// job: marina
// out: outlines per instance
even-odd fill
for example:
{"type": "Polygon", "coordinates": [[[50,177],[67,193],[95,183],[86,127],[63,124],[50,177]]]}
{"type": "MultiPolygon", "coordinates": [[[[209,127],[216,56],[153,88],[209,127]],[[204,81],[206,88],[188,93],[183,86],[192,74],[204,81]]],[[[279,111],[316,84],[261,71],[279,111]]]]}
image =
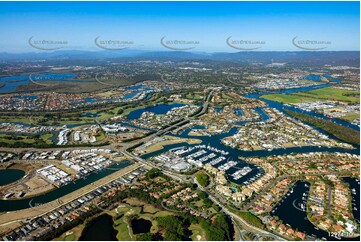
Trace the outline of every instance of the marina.
{"type": "Polygon", "coordinates": [[[350,186],[351,193],[352,199],[352,212],[355,219],[360,223],[360,179],[349,177],[345,177],[344,176],[343,181],[347,182],[350,186]]]}
{"type": "MultiPolygon", "coordinates": [[[[211,136],[204,136],[196,137],[202,140],[202,144],[196,145],[180,144],[164,146],[161,150],[144,155],[142,158],[152,157],[168,151],[182,159],[173,159],[176,171],[182,172],[190,169],[195,166],[202,167],[207,164],[217,168],[225,173],[228,180],[237,184],[249,185],[258,180],[264,173],[262,168],[253,164],[248,164],[239,157],[279,155],[295,153],[319,152],[320,151],[359,154],[359,149],[348,150],[340,148],[297,146],[299,147],[281,149],[273,148],[269,148],[265,150],[247,151],[241,151],[225,145],[220,141],[225,137],[235,134],[239,128],[233,127],[226,132],[222,132],[211,136]]],[[[290,190],[279,202],[273,212],[278,211],[281,206],[285,203],[290,203],[295,210],[305,213],[308,192],[303,192],[300,198],[289,202],[288,198],[294,196],[295,190],[290,190]]],[[[254,108],[261,118],[258,122],[272,121],[264,110],[266,108],[254,108]]],[[[9,194],[4,195],[4,200],[0,200],[0,205],[14,198],[21,198],[25,194],[17,193],[9,194]]],[[[287,106],[271,101],[264,101],[271,107],[281,111],[287,106]]],[[[67,143],[66,136],[67,129],[64,128],[58,137],[59,144],[63,144],[67,143]]],[[[310,227],[306,226],[304,232],[311,235],[323,231],[315,227],[310,227]]],[[[193,128],[191,127],[179,131],[176,137],[189,138],[188,132],[193,128]]],[[[71,185],[76,185],[78,181],[69,184],[65,183],[59,188],[51,192],[55,192],[71,185]]],[[[357,213],[358,207],[354,198],[353,203],[353,210],[357,213]]],[[[169,163],[168,158],[160,156],[165,164],[169,163]]],[[[144,109],[135,114],[141,116],[144,112],[149,111],[144,109]]],[[[356,188],[352,188],[351,192],[354,197],[357,193],[356,188]]],[[[87,182],[93,174],[90,176],[79,181],[87,182]]],[[[170,163],[168,168],[173,169],[173,163],[170,163]]],[[[123,179],[126,183],[130,182],[127,177],[123,179]]],[[[323,233],[320,238],[328,238],[323,233]]],[[[163,113],[168,111],[161,110],[158,112],[163,113]]],[[[293,223],[287,223],[294,227],[293,223]]],[[[89,173],[94,172],[89,169],[89,173]]],[[[27,199],[20,199],[19,201],[25,200],[27,199]]],[[[15,204],[16,208],[20,206],[15,204]]],[[[247,123],[243,122],[240,125],[247,123]]]]}
{"type": "Polygon", "coordinates": [[[226,159],[224,156],[221,156],[217,158],[210,161],[209,164],[213,166],[214,166],[226,159]]]}
{"type": "Polygon", "coordinates": [[[253,170],[248,166],[246,166],[235,172],[231,175],[234,178],[232,179],[238,180],[249,173],[250,172],[253,170]]]}
{"type": "Polygon", "coordinates": [[[229,161],[226,163],[218,167],[219,170],[221,171],[225,171],[229,170],[229,169],[237,164],[237,162],[232,160],[230,161],[229,161]]]}
{"type": "Polygon", "coordinates": [[[197,2],[66,2],[43,3],[39,2],[0,3],[3,16],[0,89],[0,241],[281,241],[360,241],[360,91],[360,3],[352,1],[317,1],[309,3],[305,1],[197,2]],[[113,33],[120,33],[120,40],[113,33]]]}
{"type": "MultiPolygon", "coordinates": [[[[335,238],[332,234],[325,231],[315,226],[308,220],[306,212],[306,202],[308,197],[309,189],[309,183],[304,181],[298,181],[290,190],[273,209],[271,212],[271,216],[276,216],[284,222],[282,223],[289,224],[293,228],[306,233],[309,239],[315,240],[316,238],[326,240],[335,240],[335,238]]],[[[342,237],[342,240],[357,240],[357,238],[352,238],[342,237]]]]}

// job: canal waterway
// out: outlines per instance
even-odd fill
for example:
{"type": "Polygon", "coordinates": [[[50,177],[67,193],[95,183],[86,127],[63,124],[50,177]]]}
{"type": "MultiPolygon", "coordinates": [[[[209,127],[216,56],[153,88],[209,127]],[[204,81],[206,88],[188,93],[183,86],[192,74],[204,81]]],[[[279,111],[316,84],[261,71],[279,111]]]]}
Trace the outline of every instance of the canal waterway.
{"type": "MultiPolygon", "coordinates": [[[[356,146],[353,150],[348,149],[321,147],[299,147],[282,149],[253,151],[241,151],[225,145],[220,141],[225,137],[233,135],[239,130],[234,126],[228,132],[211,136],[189,136],[188,134],[191,130],[191,128],[185,130],[176,136],[184,138],[197,138],[202,140],[202,144],[210,146],[228,153],[225,160],[216,165],[216,168],[230,160],[234,160],[238,162],[236,166],[229,169],[226,173],[231,181],[241,184],[257,177],[264,173],[263,169],[252,164],[248,164],[238,157],[248,157],[257,156],[262,157],[274,155],[285,155],[295,153],[326,152],[335,152],[356,154],[360,155],[360,148],[356,146]],[[240,179],[236,181],[229,175],[248,165],[253,170],[240,179]]],[[[272,212],[294,228],[319,238],[332,239],[327,232],[315,228],[308,220],[304,211],[295,208],[294,202],[302,201],[303,194],[308,194],[308,183],[303,181],[298,181],[293,189],[293,193],[286,197],[272,212]]],[[[0,200],[0,211],[11,211],[29,207],[29,204],[42,204],[56,199],[66,194],[90,183],[113,172],[110,170],[105,170],[95,174],[91,175],[85,180],[81,180],[32,199],[25,199],[12,201],[10,200],[0,200]]],[[[309,87],[289,89],[280,91],[249,94],[245,97],[258,99],[267,103],[268,107],[275,108],[282,112],[286,109],[322,118],[359,131],[359,127],[343,120],[335,119],[331,119],[321,114],[313,112],[309,112],[273,101],[260,98],[260,96],[271,93],[289,93],[303,91],[308,91],[330,86],[328,83],[309,87]]],[[[147,111],[159,114],[163,114],[175,107],[184,106],[181,104],[174,104],[170,105],[164,104],[158,104],[158,105],[133,111],[126,117],[130,120],[139,118],[143,112],[147,111]]],[[[162,153],[170,149],[182,146],[192,147],[196,145],[189,145],[186,143],[166,145],[162,150],[151,153],[141,156],[145,159],[162,153]]],[[[356,180],[348,180],[345,178],[356,191],[354,206],[359,211],[360,207],[359,200],[359,187],[356,180]]],[[[264,121],[269,118],[262,108],[254,109],[262,116],[260,121],[264,121]]],[[[242,115],[242,112],[238,112],[237,115],[242,115]]],[[[196,148],[193,152],[199,151],[196,148]]],[[[353,213],[356,219],[356,212],[353,213]]],[[[336,78],[335,83],[339,82],[336,78]]],[[[192,127],[195,128],[203,128],[201,127],[192,127]]]]}
{"type": "MultiPolygon", "coordinates": [[[[310,146],[312,147],[298,147],[282,149],[253,151],[241,151],[225,145],[220,141],[225,137],[233,135],[237,132],[237,128],[233,127],[227,132],[222,134],[210,136],[188,136],[191,129],[187,129],[177,136],[184,138],[197,138],[202,140],[202,144],[209,145],[218,149],[228,152],[227,159],[214,166],[218,167],[230,160],[238,161],[238,164],[226,171],[229,180],[235,183],[241,184],[262,175],[264,172],[262,168],[249,164],[237,157],[250,157],[254,156],[262,157],[276,155],[285,155],[294,153],[327,152],[335,152],[356,154],[360,155],[360,147],[354,146],[354,149],[349,149],[322,147],[310,146]],[[229,175],[246,166],[252,167],[252,171],[240,179],[236,181],[229,175]]],[[[273,213],[281,218],[286,224],[290,224],[292,228],[297,229],[315,237],[324,238],[328,240],[334,240],[335,238],[330,236],[328,232],[315,227],[307,218],[306,213],[300,209],[296,209],[294,205],[295,200],[302,201],[303,194],[307,194],[309,189],[307,182],[302,181],[298,181],[293,189],[293,193],[286,197],[276,208],[273,213]]],[[[246,95],[247,98],[255,98],[263,101],[267,103],[269,107],[274,108],[284,113],[284,109],[287,109],[332,121],[343,126],[351,128],[358,131],[361,129],[358,126],[342,120],[336,119],[332,119],[316,112],[307,112],[297,108],[277,102],[260,98],[260,96],[271,93],[290,93],[302,91],[309,91],[330,86],[330,84],[322,84],[316,86],[297,88],[273,92],[266,92],[246,95]]],[[[359,184],[354,180],[345,178],[355,190],[353,207],[358,210],[353,210],[355,218],[359,220],[359,216],[358,212],[360,208],[359,189],[359,184]]],[[[166,146],[161,150],[142,156],[145,159],[162,153],[173,148],[182,146],[191,147],[196,146],[184,143],[166,146]]],[[[260,121],[264,121],[269,118],[262,108],[254,109],[262,116],[260,121]]],[[[316,128],[320,132],[327,134],[330,138],[337,139],[336,137],[328,134],[324,131],[316,128]]],[[[341,238],[344,240],[358,240],[358,238],[341,238]]],[[[336,78],[335,83],[340,82],[336,78]]],[[[198,129],[203,127],[192,127],[198,129]]],[[[200,150],[196,150],[192,153],[199,151],[200,150]]],[[[203,158],[201,156],[197,158],[203,158]]]]}
{"type": "MultiPolygon", "coordinates": [[[[306,212],[303,208],[301,204],[305,204],[309,191],[310,183],[303,181],[298,181],[291,189],[289,193],[277,204],[271,212],[271,216],[276,216],[286,224],[290,225],[293,229],[297,229],[302,232],[306,233],[306,234],[315,238],[321,239],[323,238],[329,240],[336,240],[338,239],[327,232],[321,229],[316,227],[308,220],[306,212]]],[[[354,240],[358,241],[360,237],[356,238],[346,238],[342,237],[342,240],[354,240]]]]}
{"type": "Polygon", "coordinates": [[[115,172],[128,166],[134,163],[130,161],[124,161],[113,165],[108,168],[112,169],[105,169],[101,170],[96,173],[93,173],[88,176],[84,178],[79,179],[73,182],[61,187],[43,194],[30,198],[28,198],[13,200],[0,199],[0,212],[12,211],[34,207],[35,210],[37,205],[38,206],[55,200],[74,191],[92,183],[115,172]]]}
{"type": "Polygon", "coordinates": [[[144,112],[152,112],[156,114],[164,114],[171,110],[172,108],[186,106],[183,104],[178,103],[175,103],[171,104],[158,104],[154,106],[148,107],[143,108],[135,110],[131,112],[127,115],[127,119],[130,120],[139,119],[144,112]]]}
{"type": "Polygon", "coordinates": [[[15,169],[3,169],[5,170],[0,170],[0,186],[6,185],[16,181],[24,177],[25,173],[23,170],[15,169]]]}

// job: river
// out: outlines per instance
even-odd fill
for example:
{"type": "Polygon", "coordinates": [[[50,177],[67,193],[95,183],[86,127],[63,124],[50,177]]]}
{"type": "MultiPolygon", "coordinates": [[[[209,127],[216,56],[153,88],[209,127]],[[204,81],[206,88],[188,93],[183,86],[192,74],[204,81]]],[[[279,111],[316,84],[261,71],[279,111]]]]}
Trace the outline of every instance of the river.
{"type": "MultiPolygon", "coordinates": [[[[282,149],[278,149],[270,151],[265,150],[257,151],[240,151],[227,146],[220,142],[222,138],[233,135],[237,132],[237,128],[233,127],[227,132],[222,134],[211,136],[189,136],[188,134],[191,128],[184,130],[181,134],[176,136],[184,138],[197,138],[202,140],[202,144],[209,145],[218,149],[229,152],[228,159],[215,166],[217,167],[225,163],[229,158],[238,161],[237,168],[230,168],[226,173],[231,181],[235,183],[241,184],[263,173],[262,169],[237,158],[241,156],[246,157],[257,156],[262,157],[274,155],[284,155],[294,153],[327,152],[335,152],[356,154],[360,155],[360,147],[356,147],[352,150],[339,148],[317,147],[299,147],[282,149]],[[253,171],[236,181],[229,175],[238,169],[249,165],[253,171]]],[[[324,237],[329,240],[335,239],[326,232],[320,229],[315,229],[312,223],[309,222],[306,216],[306,213],[301,210],[296,209],[293,205],[294,201],[298,199],[302,199],[302,194],[308,191],[308,188],[304,186],[305,182],[300,181],[296,183],[295,192],[282,203],[282,209],[277,209],[277,216],[293,227],[305,232],[310,235],[313,234],[320,238],[324,237]]],[[[305,111],[290,106],[286,106],[281,103],[260,98],[261,95],[270,94],[267,92],[250,94],[245,97],[258,99],[267,103],[269,107],[274,108],[284,113],[284,109],[287,109],[298,112],[306,113],[305,111]]],[[[336,119],[331,119],[321,114],[314,112],[307,112],[308,115],[319,117],[359,131],[360,129],[358,126],[342,120],[336,119]]],[[[322,84],[316,86],[297,88],[274,92],[271,93],[288,93],[313,90],[330,86],[330,84],[322,84]]],[[[164,152],[175,147],[184,146],[193,147],[183,142],[182,144],[169,145],[158,151],[141,156],[145,159],[164,152]]],[[[358,190],[354,187],[358,191],[354,197],[354,207],[359,210],[354,210],[354,214],[360,210],[359,195],[359,186],[358,190]]],[[[266,121],[268,117],[261,107],[255,109],[261,116],[261,121],[266,121]]],[[[358,183],[349,179],[351,187],[358,183]]],[[[331,135],[327,134],[330,138],[338,139],[331,135]]],[[[315,127],[319,131],[325,134],[327,133],[315,127]]],[[[359,215],[354,215],[359,221],[359,215]]],[[[349,239],[343,238],[343,240],[356,240],[354,239],[349,239]]],[[[196,128],[205,128],[203,127],[193,127],[196,128]]]]}
{"type": "MultiPolygon", "coordinates": [[[[0,77],[0,83],[4,84],[4,86],[0,87],[0,93],[14,92],[18,86],[25,85],[29,84],[30,82],[29,75],[20,75],[16,76],[12,76],[0,77]]],[[[37,82],[54,81],[58,82],[67,81],[71,81],[69,80],[75,77],[75,75],[73,74],[59,74],[49,73],[45,73],[43,74],[33,74],[31,78],[35,81],[37,82]]]]}
{"type": "MultiPolygon", "coordinates": [[[[237,132],[237,128],[233,127],[228,132],[212,136],[206,136],[196,137],[188,135],[190,128],[185,130],[180,134],[175,136],[185,138],[197,138],[202,140],[202,144],[208,145],[224,151],[229,152],[228,159],[232,159],[239,162],[236,168],[232,168],[227,171],[228,178],[235,183],[241,184],[263,173],[262,169],[252,164],[248,164],[244,161],[239,159],[240,156],[245,157],[257,156],[261,157],[275,155],[284,155],[294,153],[325,152],[334,152],[360,154],[360,148],[356,147],[352,150],[338,148],[316,147],[299,147],[282,149],[278,149],[270,151],[263,150],[259,151],[242,151],[232,148],[221,143],[222,138],[233,135],[237,132]],[[250,166],[253,170],[239,180],[235,181],[228,175],[245,166],[250,166]]],[[[305,182],[299,181],[294,189],[294,193],[287,197],[282,204],[282,209],[276,209],[279,211],[277,216],[282,217],[285,222],[290,224],[294,229],[298,228],[300,231],[304,231],[308,234],[313,234],[320,238],[324,238],[331,239],[326,231],[316,230],[312,224],[305,217],[305,212],[295,209],[293,203],[295,199],[302,199],[302,194],[308,191],[308,188],[304,186],[305,182]]],[[[66,194],[90,183],[113,172],[110,170],[104,170],[97,174],[90,175],[87,180],[78,180],[76,183],[68,185],[32,199],[25,199],[12,201],[10,200],[0,200],[0,211],[11,211],[30,207],[31,204],[42,204],[56,199],[66,194]]],[[[245,97],[259,99],[267,103],[269,107],[278,109],[282,113],[284,109],[288,109],[299,112],[305,112],[299,109],[284,105],[280,103],[263,99],[259,96],[269,93],[265,93],[249,94],[245,97]]],[[[158,106],[133,111],[128,115],[128,119],[139,118],[144,111],[151,111],[161,113],[165,113],[169,109],[175,106],[168,107],[156,105],[158,106]]],[[[323,84],[315,86],[290,89],[271,93],[289,93],[301,91],[307,91],[330,86],[330,84],[323,84]]],[[[180,144],[168,145],[161,150],[142,156],[145,159],[164,152],[172,148],[178,147],[184,145],[191,146],[185,143],[180,144]]],[[[342,120],[332,119],[332,121],[344,126],[359,130],[359,127],[342,120]]],[[[262,108],[256,108],[255,110],[261,114],[261,121],[265,121],[269,118],[262,108]]],[[[307,114],[319,117],[324,119],[331,120],[331,119],[315,112],[307,112],[307,114]]],[[[359,201],[359,190],[357,191],[358,197],[356,200],[355,205],[359,211],[360,206],[359,201]]],[[[227,161],[223,161],[216,166],[220,166],[227,161]]]]}
{"type": "Polygon", "coordinates": [[[331,85],[327,83],[328,84],[324,84],[313,86],[299,88],[295,88],[284,90],[275,91],[269,92],[263,92],[248,94],[244,96],[248,98],[253,98],[261,100],[267,103],[270,107],[278,109],[279,111],[283,111],[283,109],[287,109],[289,110],[307,114],[313,116],[334,122],[343,126],[352,128],[359,131],[360,127],[349,122],[336,118],[330,118],[326,116],[316,112],[310,111],[305,111],[299,108],[294,107],[289,105],[282,104],[282,103],[261,98],[261,96],[269,94],[288,94],[296,92],[304,92],[314,90],[321,88],[330,87],[331,85]]]}

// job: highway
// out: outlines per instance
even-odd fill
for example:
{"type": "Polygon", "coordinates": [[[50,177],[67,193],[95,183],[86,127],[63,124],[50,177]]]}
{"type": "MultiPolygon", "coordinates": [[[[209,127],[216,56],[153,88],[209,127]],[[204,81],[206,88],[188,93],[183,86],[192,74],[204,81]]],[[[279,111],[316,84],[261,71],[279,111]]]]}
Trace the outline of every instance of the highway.
{"type": "MultiPolygon", "coordinates": [[[[222,210],[225,213],[233,220],[238,222],[238,223],[234,223],[238,231],[241,241],[242,237],[242,234],[248,231],[255,233],[258,238],[264,236],[271,237],[277,240],[285,240],[278,236],[261,229],[253,226],[249,224],[243,219],[238,215],[232,212],[209,192],[197,183],[194,175],[185,175],[177,174],[171,171],[163,169],[160,169],[163,173],[176,180],[182,183],[192,182],[197,185],[198,189],[199,189],[207,193],[211,201],[218,205],[222,210]],[[239,223],[242,227],[242,228],[239,227],[239,223]]],[[[126,143],[121,143],[122,147],[118,151],[130,159],[138,162],[143,165],[150,167],[159,169],[159,167],[127,151],[128,148],[144,143],[154,138],[154,137],[161,136],[167,133],[171,130],[181,127],[188,123],[191,120],[187,117],[180,120],[165,128],[160,130],[155,133],[141,139],[132,142],[126,143]]],[[[201,111],[192,117],[198,118],[207,112],[211,98],[214,92],[214,89],[211,89],[208,94],[203,103],[201,111]]],[[[48,150],[66,150],[83,149],[79,147],[72,147],[70,148],[59,148],[45,149],[48,150]]],[[[119,143],[112,144],[100,148],[114,148],[119,146],[119,143]]],[[[30,149],[19,148],[13,151],[18,152],[24,151],[30,149]]],[[[58,204],[58,206],[64,205],[67,201],[63,201],[63,203],[58,204]]],[[[97,188],[96,187],[93,189],[88,189],[86,193],[97,188]]],[[[33,151],[38,150],[45,150],[43,149],[32,149],[33,151]]],[[[78,195],[77,197],[84,195],[83,193],[78,195]]],[[[43,212],[38,214],[43,214],[47,212],[43,212]]],[[[17,220],[13,220],[12,222],[19,221],[17,220]]],[[[95,148],[96,147],[91,147],[88,149],[95,148]]],[[[7,225],[3,223],[2,226],[7,225]]],[[[50,210],[56,209],[56,207],[50,210]]]]}
{"type": "Polygon", "coordinates": [[[0,214],[0,233],[5,233],[20,226],[22,221],[23,222],[29,218],[33,218],[41,216],[57,209],[62,206],[75,200],[82,196],[99,188],[100,187],[110,183],[120,177],[132,172],[142,166],[138,162],[132,165],[124,168],[85,186],[79,189],[67,194],[60,198],[44,204],[37,206],[32,206],[32,199],[29,203],[30,208],[8,212],[0,214]]]}
{"type": "MultiPolygon", "coordinates": [[[[188,182],[192,182],[197,185],[199,189],[205,192],[209,195],[210,200],[219,206],[222,210],[224,212],[234,220],[236,220],[240,223],[243,228],[239,228],[237,222],[235,224],[240,233],[240,238],[243,230],[252,231],[250,232],[256,233],[256,236],[260,237],[264,236],[271,237],[277,240],[285,240],[285,239],[266,231],[248,224],[244,219],[230,211],[213,196],[201,186],[197,182],[194,176],[186,176],[162,169],[161,170],[163,173],[183,183],[188,182]]],[[[145,165],[155,168],[159,169],[160,168],[151,163],[139,157],[134,155],[128,152],[124,147],[120,152],[131,159],[135,160],[145,165]]],[[[213,94],[214,90],[211,90],[208,95],[202,107],[201,112],[194,116],[198,117],[206,113],[209,106],[209,103],[213,94]]],[[[165,132],[158,132],[141,140],[138,140],[134,143],[127,145],[129,147],[134,146],[143,142],[145,142],[156,136],[160,134],[165,134],[165,132]]],[[[179,127],[179,124],[184,123],[185,119],[174,124],[167,128],[167,130],[175,127],[179,127]]]]}
{"type": "MultiPolygon", "coordinates": [[[[246,221],[236,214],[228,210],[225,205],[221,204],[218,200],[199,184],[198,183],[195,177],[196,176],[187,176],[173,173],[173,172],[162,169],[162,172],[167,175],[183,183],[188,182],[192,182],[197,185],[198,188],[208,194],[210,200],[219,206],[222,210],[225,213],[229,216],[234,220],[236,220],[240,223],[243,228],[243,229],[239,228],[237,223],[235,223],[235,224],[237,228],[240,232],[240,235],[242,230],[246,230],[251,232],[256,233],[256,236],[263,236],[271,237],[277,240],[285,240],[285,239],[266,231],[251,225],[246,222],[246,221]]],[[[159,169],[160,168],[151,163],[126,151],[121,151],[124,155],[141,163],[148,166],[159,169]]]]}

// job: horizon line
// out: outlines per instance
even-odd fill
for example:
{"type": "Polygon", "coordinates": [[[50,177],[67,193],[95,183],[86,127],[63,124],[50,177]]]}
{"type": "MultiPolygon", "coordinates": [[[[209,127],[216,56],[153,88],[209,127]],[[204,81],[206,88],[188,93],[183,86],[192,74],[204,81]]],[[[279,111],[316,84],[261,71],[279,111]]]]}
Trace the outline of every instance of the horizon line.
{"type": "Polygon", "coordinates": [[[157,52],[180,53],[186,53],[199,54],[203,53],[207,54],[224,53],[231,54],[236,53],[240,53],[245,52],[243,53],[260,52],[360,52],[360,50],[324,50],[326,49],[318,50],[251,50],[227,51],[196,51],[174,50],[163,50],[137,49],[115,50],[89,50],[73,49],[65,50],[67,49],[64,49],[60,50],[46,50],[19,52],[0,51],[0,54],[35,54],[46,53],[69,52],[74,52],[78,51],[81,52],[104,53],[121,53],[134,51],[151,52],[157,52]]]}

